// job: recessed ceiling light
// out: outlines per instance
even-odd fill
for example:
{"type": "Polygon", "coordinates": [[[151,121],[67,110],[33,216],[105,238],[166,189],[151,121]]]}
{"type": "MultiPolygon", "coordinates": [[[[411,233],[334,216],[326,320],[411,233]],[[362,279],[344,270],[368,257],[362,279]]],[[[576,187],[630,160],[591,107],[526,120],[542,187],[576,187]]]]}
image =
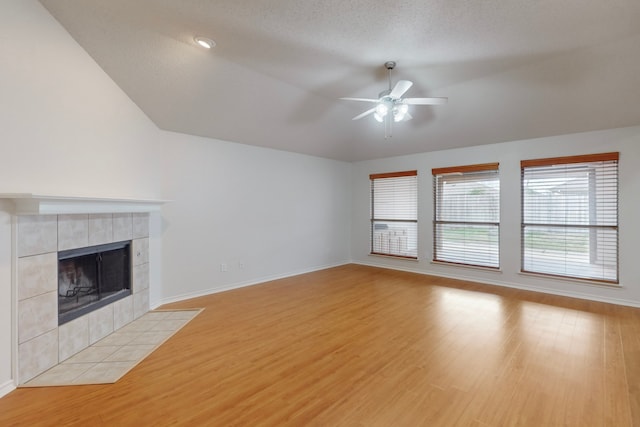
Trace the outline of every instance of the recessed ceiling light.
{"type": "Polygon", "coordinates": [[[207,49],[210,49],[216,46],[216,43],[211,39],[204,37],[198,36],[194,38],[194,41],[201,46],[207,49]]]}

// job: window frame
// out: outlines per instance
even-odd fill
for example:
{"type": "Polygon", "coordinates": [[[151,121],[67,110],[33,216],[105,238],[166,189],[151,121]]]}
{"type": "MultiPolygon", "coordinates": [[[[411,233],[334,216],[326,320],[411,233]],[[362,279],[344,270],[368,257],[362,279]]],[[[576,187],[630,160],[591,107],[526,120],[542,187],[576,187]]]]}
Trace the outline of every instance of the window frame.
{"type": "Polygon", "coordinates": [[[433,192],[433,248],[432,261],[438,263],[478,268],[494,270],[500,270],[500,264],[501,260],[500,251],[500,227],[501,229],[500,214],[501,203],[500,200],[500,184],[499,163],[488,163],[450,167],[436,168],[432,168],[433,192]],[[498,199],[496,208],[498,212],[498,221],[460,221],[441,219],[442,209],[442,181],[438,178],[448,175],[459,175],[463,177],[466,174],[482,173],[483,172],[495,172],[498,180],[498,199]],[[464,226],[478,226],[495,227],[497,230],[497,265],[492,265],[459,261],[449,259],[439,258],[439,248],[441,244],[442,237],[438,231],[439,226],[444,225],[455,225],[458,224],[464,226]]]}
{"type": "Polygon", "coordinates": [[[417,170],[411,170],[407,171],[394,172],[371,174],[369,175],[370,183],[370,244],[369,242],[370,255],[385,256],[403,259],[417,260],[419,252],[418,247],[418,194],[418,175],[417,170]],[[399,178],[404,178],[406,177],[415,177],[415,219],[379,218],[376,217],[375,208],[375,182],[380,179],[399,178]],[[374,231],[376,222],[383,222],[406,223],[415,224],[416,229],[415,233],[416,255],[414,256],[395,254],[390,251],[386,252],[378,251],[374,251],[374,231]]]}
{"type": "MultiPolygon", "coordinates": [[[[521,242],[520,269],[521,273],[564,279],[586,281],[594,284],[619,285],[619,163],[619,152],[604,153],[548,158],[525,160],[521,160],[521,231],[520,236],[521,242]],[[585,168],[591,167],[595,174],[596,168],[607,171],[605,168],[615,167],[615,225],[607,224],[600,225],[591,223],[591,218],[588,224],[581,224],[568,222],[562,223],[549,222],[545,223],[537,222],[526,222],[525,199],[525,171],[537,168],[559,166],[557,173],[562,171],[568,165],[585,163],[585,168]],[[582,276],[568,274],[552,273],[527,269],[525,263],[526,240],[525,235],[527,229],[536,227],[557,228],[563,230],[577,229],[600,230],[615,230],[615,280],[610,280],[598,277],[582,275],[582,276]],[[614,162],[613,166],[605,166],[603,162],[614,162]],[[590,162],[594,165],[589,166],[590,162]]],[[[591,197],[597,197],[597,191],[592,193],[590,189],[589,194],[589,210],[594,209],[591,205],[591,197]]],[[[574,269],[579,267],[576,262],[574,269]]],[[[569,257],[565,254],[565,261],[569,257]]],[[[590,258],[593,256],[590,249],[590,258]]],[[[591,235],[589,239],[591,245],[591,235]]]]}

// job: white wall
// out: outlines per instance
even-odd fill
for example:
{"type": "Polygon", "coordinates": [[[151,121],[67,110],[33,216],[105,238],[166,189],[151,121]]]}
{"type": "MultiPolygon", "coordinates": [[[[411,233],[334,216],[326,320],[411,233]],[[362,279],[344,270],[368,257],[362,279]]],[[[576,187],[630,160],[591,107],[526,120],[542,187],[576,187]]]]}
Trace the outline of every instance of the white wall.
{"type": "Polygon", "coordinates": [[[164,209],[163,256],[163,293],[165,302],[266,280],[348,262],[350,241],[350,164],[292,153],[172,134],[165,149],[168,160],[164,186],[165,196],[172,200],[164,209]],[[220,264],[226,264],[227,271],[221,272],[220,264]]]}
{"type": "Polygon", "coordinates": [[[0,397],[13,388],[12,373],[12,354],[11,350],[13,341],[12,337],[13,331],[12,323],[13,313],[12,266],[12,220],[11,215],[3,211],[9,208],[7,201],[0,201],[0,397]]]}
{"type": "Polygon", "coordinates": [[[422,154],[354,163],[353,168],[352,258],[355,262],[489,283],[631,305],[640,306],[640,264],[637,259],[638,238],[640,230],[637,220],[640,216],[640,200],[637,191],[640,180],[640,127],[618,129],[496,144],[464,149],[447,150],[422,154]],[[619,246],[620,288],[590,285],[573,281],[534,277],[520,274],[520,160],[606,152],[620,151],[619,174],[619,217],[620,235],[619,246]],[[485,163],[500,162],[501,194],[501,228],[500,232],[501,272],[437,264],[432,264],[432,223],[433,217],[432,168],[485,163]],[[418,169],[419,189],[419,261],[403,260],[369,255],[369,174],[418,169]]]}
{"type": "Polygon", "coordinates": [[[0,192],[39,192],[43,193],[127,197],[159,197],[161,192],[156,158],[157,149],[154,143],[160,132],[74,41],[40,4],[34,1],[4,0],[1,5],[0,16],[0,126],[2,149],[0,176],[0,192]]]}
{"type": "MultiPolygon", "coordinates": [[[[0,193],[33,193],[74,196],[156,199],[174,199],[164,207],[161,215],[152,214],[150,244],[150,296],[152,305],[187,295],[197,295],[349,261],[350,217],[350,164],[166,132],[158,129],[114,83],[36,0],[3,0],[0,5],[0,193]],[[227,262],[228,272],[221,273],[218,266],[227,262]]],[[[11,205],[0,199],[0,397],[12,388],[11,254],[11,205]]]]}

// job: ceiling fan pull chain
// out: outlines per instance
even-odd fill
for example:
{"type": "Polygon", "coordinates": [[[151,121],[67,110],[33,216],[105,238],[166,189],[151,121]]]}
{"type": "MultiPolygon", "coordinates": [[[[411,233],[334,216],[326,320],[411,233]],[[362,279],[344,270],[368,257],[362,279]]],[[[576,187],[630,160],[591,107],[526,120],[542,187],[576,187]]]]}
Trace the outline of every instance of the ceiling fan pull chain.
{"type": "Polygon", "coordinates": [[[387,114],[385,117],[384,123],[385,129],[385,139],[388,139],[392,137],[392,127],[393,123],[392,114],[387,114]]]}

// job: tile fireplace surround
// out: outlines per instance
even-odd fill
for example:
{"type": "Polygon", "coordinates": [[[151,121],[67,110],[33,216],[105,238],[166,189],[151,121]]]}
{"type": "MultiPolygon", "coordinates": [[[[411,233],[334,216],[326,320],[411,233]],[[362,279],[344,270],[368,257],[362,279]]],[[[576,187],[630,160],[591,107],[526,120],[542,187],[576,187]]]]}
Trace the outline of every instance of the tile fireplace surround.
{"type": "Polygon", "coordinates": [[[15,286],[17,298],[17,385],[23,384],[36,376],[67,359],[111,333],[145,314],[149,309],[149,213],[118,213],[19,215],[16,221],[16,269],[15,286]],[[131,240],[131,295],[89,313],[58,327],[58,251],[116,242],[131,240]]]}

